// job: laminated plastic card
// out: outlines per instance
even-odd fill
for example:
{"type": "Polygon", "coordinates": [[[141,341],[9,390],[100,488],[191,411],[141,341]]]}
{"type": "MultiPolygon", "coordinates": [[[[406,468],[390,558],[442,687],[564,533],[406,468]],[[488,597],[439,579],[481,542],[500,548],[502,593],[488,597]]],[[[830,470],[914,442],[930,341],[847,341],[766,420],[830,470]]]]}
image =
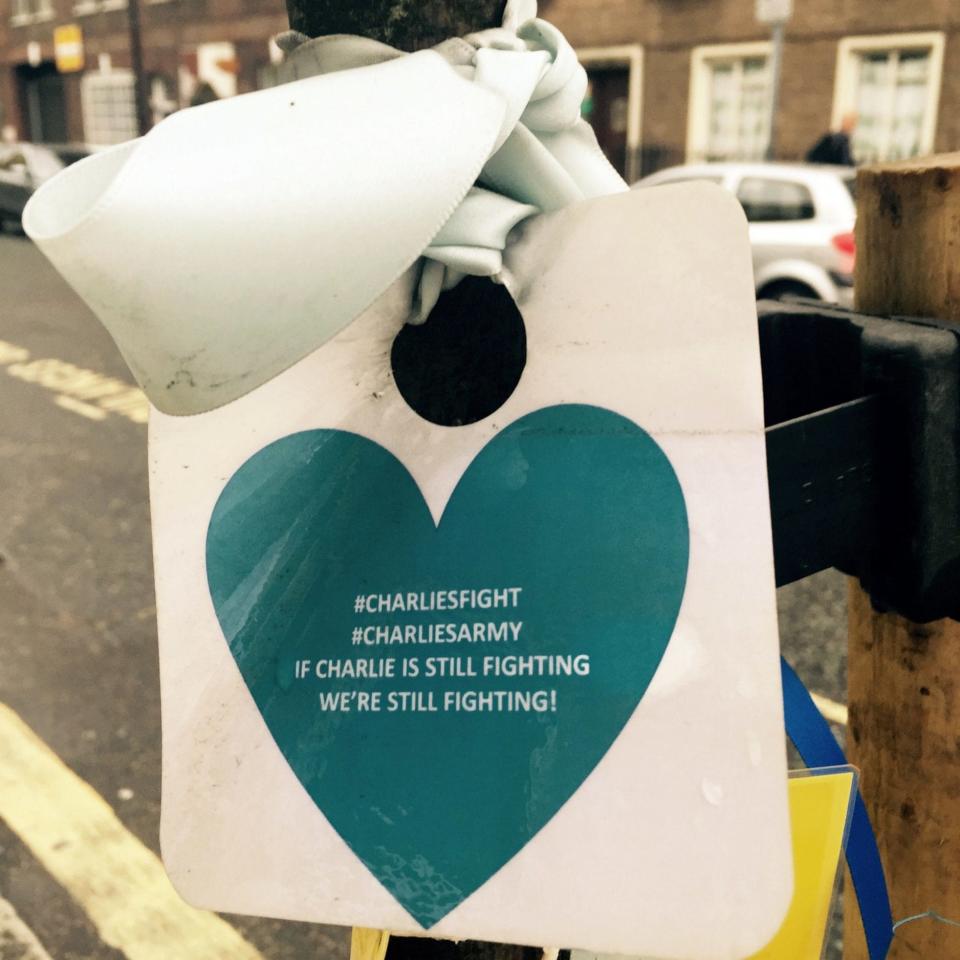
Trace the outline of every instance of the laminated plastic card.
{"type": "Polygon", "coordinates": [[[394,381],[390,350],[409,310],[419,273],[409,270],[356,320],[296,364],[230,404],[186,419],[155,412],[149,428],[163,703],[163,856],[174,884],[189,901],[215,910],[369,927],[441,938],[561,945],[650,957],[734,960],[758,951],[778,930],[791,900],[793,875],[758,343],[747,231],[739,206],[719,188],[700,184],[632,192],[588,201],[528,221],[507,251],[503,275],[526,328],[526,363],[514,392],[494,413],[466,426],[437,426],[410,408],[394,381]]]}
{"type": "MultiPolygon", "coordinates": [[[[288,84],[177,113],[142,138],[84,159],[38,189],[24,213],[24,228],[108,327],[153,405],[149,435],[163,718],[162,852],[170,876],[187,901],[216,910],[358,926],[443,938],[558,945],[673,960],[736,960],[763,948],[779,928],[791,899],[793,876],[759,353],[750,252],[743,213],[730,195],[705,183],[631,192],[604,158],[579,111],[588,80],[571,47],[528,0],[508,0],[503,26],[407,56],[363,37],[286,38],[288,84]],[[430,310],[467,273],[472,285],[502,281],[512,300],[518,379],[497,408],[448,420],[417,405],[403,381],[399,333],[430,310]]],[[[493,339],[497,312],[478,309],[454,320],[493,339]]]]}

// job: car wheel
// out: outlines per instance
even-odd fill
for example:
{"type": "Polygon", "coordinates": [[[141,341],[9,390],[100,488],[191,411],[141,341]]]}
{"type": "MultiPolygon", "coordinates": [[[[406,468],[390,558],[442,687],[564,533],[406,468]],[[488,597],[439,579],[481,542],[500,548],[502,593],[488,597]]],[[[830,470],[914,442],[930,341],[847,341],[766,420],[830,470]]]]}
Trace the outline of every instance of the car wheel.
{"type": "Polygon", "coordinates": [[[801,282],[784,280],[772,282],[760,290],[758,294],[758,299],[783,301],[794,298],[804,298],[818,300],[822,299],[813,288],[801,282]]]}

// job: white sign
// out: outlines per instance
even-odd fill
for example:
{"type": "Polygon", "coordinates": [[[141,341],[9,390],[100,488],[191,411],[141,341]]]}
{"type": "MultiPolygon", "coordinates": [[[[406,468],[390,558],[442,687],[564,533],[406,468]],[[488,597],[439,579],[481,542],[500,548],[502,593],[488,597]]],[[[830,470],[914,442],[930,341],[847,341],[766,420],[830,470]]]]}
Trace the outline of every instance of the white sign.
{"type": "Polygon", "coordinates": [[[793,0],[756,0],[756,19],[761,23],[770,25],[787,23],[793,15],[793,0]]]}
{"type": "Polygon", "coordinates": [[[775,935],[792,895],[792,867],[762,398],[750,249],[741,209],[718,187],[690,183],[590,201],[532,221],[506,256],[507,282],[526,329],[526,364],[515,390],[495,413],[463,426],[437,426],[407,406],[391,367],[391,346],[407,314],[418,271],[409,271],[367,312],[295,366],[227,406],[192,417],[151,416],[150,451],[164,727],[162,845],[167,871],[188,901],[215,910],[378,928],[430,937],[564,946],[649,957],[728,960],[755,952],[775,935]]]}

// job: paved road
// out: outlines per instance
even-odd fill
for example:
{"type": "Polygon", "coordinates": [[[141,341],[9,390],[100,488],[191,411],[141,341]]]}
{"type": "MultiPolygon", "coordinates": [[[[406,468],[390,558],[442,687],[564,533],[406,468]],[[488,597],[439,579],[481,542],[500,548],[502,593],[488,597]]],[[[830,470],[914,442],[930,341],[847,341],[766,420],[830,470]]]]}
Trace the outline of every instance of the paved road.
{"type": "MultiPolygon", "coordinates": [[[[105,378],[133,383],[110,338],[26,239],[0,236],[0,340],[29,354],[18,361],[7,346],[0,360],[0,697],[60,758],[114,808],[124,828],[145,847],[156,852],[159,814],[160,728],[156,633],[147,499],[146,436],[141,403],[105,378]],[[99,382],[83,377],[85,370],[105,375],[99,382]]],[[[119,950],[104,945],[101,928],[110,929],[109,911],[98,911],[99,927],[86,909],[94,898],[69,894],[20,837],[2,823],[7,814],[0,808],[0,893],[56,960],[104,960],[126,955],[152,956],[139,941],[163,938],[164,931],[147,927],[124,940],[119,950]]],[[[230,917],[230,921],[265,958],[335,960],[346,955],[346,934],[339,929],[230,917]]],[[[204,931],[211,944],[188,957],[236,956],[238,950],[223,948],[222,931],[204,931]]],[[[132,909],[116,890],[116,913],[132,909]]],[[[186,960],[163,950],[153,955],[186,960]]]]}
{"type": "MultiPolygon", "coordinates": [[[[160,731],[155,619],[147,501],[145,406],[111,340],[25,238],[0,236],[0,675],[0,756],[42,784],[29,792],[0,786],[0,958],[41,959],[44,950],[57,960],[249,957],[337,960],[346,955],[346,933],[332,928],[229,917],[229,926],[197,917],[172,904],[142,917],[129,899],[131,885],[115,878],[135,869],[144,883],[155,883],[159,810],[160,731]],[[190,932],[194,952],[172,947],[180,930],[190,932]],[[71,803],[72,820],[56,816],[57,803],[71,803]]],[[[780,592],[784,647],[811,685],[833,700],[844,699],[843,580],[829,572],[780,592]]]]}

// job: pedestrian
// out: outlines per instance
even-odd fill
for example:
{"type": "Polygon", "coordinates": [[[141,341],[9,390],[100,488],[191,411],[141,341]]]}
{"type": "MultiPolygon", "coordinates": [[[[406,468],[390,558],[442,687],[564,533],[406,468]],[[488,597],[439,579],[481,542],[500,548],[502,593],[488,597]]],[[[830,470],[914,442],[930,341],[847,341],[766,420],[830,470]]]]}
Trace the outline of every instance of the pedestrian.
{"type": "Polygon", "coordinates": [[[851,143],[851,137],[857,125],[858,119],[856,113],[849,113],[842,118],[840,131],[829,131],[822,136],[806,155],[806,161],[810,163],[855,166],[851,143]]]}

